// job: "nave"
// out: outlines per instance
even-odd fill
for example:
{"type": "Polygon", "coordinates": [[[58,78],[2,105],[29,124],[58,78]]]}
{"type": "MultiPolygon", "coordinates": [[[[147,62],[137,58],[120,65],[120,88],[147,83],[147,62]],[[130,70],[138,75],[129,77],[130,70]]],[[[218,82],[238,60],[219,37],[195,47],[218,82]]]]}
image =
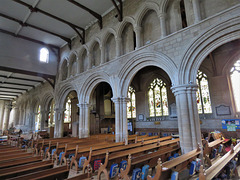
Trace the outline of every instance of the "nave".
{"type": "Polygon", "coordinates": [[[44,139],[40,136],[32,135],[31,138],[24,139],[25,136],[8,135],[6,140],[2,135],[0,147],[0,179],[7,179],[66,179],[74,180],[87,179],[108,179],[157,180],[176,179],[207,180],[216,177],[220,179],[235,179],[239,178],[238,173],[240,162],[240,143],[235,139],[225,139],[222,133],[216,132],[212,132],[206,137],[202,139],[203,147],[199,147],[185,154],[181,154],[180,142],[178,137],[169,136],[161,137],[158,135],[151,136],[147,135],[129,135],[128,142],[115,142],[115,136],[108,134],[103,134],[93,135],[87,138],[69,138],[69,137],[49,139],[44,139]]]}

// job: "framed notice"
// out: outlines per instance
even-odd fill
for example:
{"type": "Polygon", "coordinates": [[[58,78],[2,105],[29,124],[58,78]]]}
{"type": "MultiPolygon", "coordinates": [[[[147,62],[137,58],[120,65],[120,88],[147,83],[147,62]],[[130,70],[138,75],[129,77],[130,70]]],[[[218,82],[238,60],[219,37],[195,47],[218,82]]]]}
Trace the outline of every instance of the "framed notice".
{"type": "Polygon", "coordinates": [[[222,122],[222,127],[223,129],[227,129],[227,131],[236,131],[236,129],[240,129],[240,119],[223,119],[222,122]]]}

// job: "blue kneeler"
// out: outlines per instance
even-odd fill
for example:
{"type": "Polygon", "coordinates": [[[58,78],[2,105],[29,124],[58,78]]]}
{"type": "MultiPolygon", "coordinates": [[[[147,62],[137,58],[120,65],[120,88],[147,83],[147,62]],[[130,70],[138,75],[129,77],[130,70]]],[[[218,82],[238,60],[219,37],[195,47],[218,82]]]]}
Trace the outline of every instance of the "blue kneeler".
{"type": "Polygon", "coordinates": [[[124,160],[122,161],[121,161],[119,169],[119,173],[120,173],[120,169],[121,169],[125,170],[127,166],[127,162],[128,161],[124,160]]]}
{"type": "Polygon", "coordinates": [[[141,176],[141,169],[139,168],[137,168],[133,170],[132,179],[133,180],[140,180],[141,176]]]}
{"type": "Polygon", "coordinates": [[[78,166],[79,168],[83,168],[84,162],[87,158],[83,156],[81,157],[80,157],[78,166]]]}
{"type": "Polygon", "coordinates": [[[118,173],[118,164],[116,163],[112,165],[111,164],[109,176],[110,178],[114,178],[118,173]]]}
{"type": "Polygon", "coordinates": [[[142,168],[142,173],[141,178],[142,180],[146,180],[148,175],[149,167],[149,165],[144,165],[142,168]]]}

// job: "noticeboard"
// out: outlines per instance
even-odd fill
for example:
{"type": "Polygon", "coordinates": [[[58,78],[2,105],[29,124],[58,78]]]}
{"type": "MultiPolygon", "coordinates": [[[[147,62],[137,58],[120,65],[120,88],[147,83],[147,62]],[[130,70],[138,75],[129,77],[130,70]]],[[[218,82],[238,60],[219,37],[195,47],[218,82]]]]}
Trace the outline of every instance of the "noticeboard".
{"type": "Polygon", "coordinates": [[[227,129],[227,131],[236,131],[236,129],[240,129],[240,119],[223,119],[222,122],[222,129],[227,129]]]}

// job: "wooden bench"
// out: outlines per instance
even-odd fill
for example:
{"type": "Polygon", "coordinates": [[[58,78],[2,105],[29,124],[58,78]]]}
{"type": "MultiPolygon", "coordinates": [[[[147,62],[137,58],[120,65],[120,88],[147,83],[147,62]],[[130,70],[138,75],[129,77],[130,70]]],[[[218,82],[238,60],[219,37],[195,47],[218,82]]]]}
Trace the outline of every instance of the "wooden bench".
{"type": "Polygon", "coordinates": [[[15,177],[26,174],[43,170],[53,168],[54,163],[53,165],[52,161],[42,161],[38,162],[30,163],[26,164],[17,166],[1,169],[0,170],[0,179],[3,179],[15,177]]]}
{"type": "Polygon", "coordinates": [[[218,139],[213,141],[209,143],[207,142],[209,141],[206,141],[203,152],[203,155],[205,159],[210,166],[212,165],[212,162],[209,156],[213,149],[213,148],[218,146],[224,142],[224,140],[220,139],[218,139]]]}
{"type": "Polygon", "coordinates": [[[25,175],[15,177],[8,179],[11,180],[28,180],[32,179],[37,180],[41,179],[42,180],[56,179],[61,180],[66,179],[68,177],[69,171],[67,167],[68,166],[60,166],[62,167],[53,168],[36,172],[27,174],[25,175]]]}
{"type": "MultiPolygon", "coordinates": [[[[146,145],[157,143],[171,139],[173,138],[171,136],[167,136],[169,137],[165,137],[151,140],[146,141],[142,141],[138,143],[126,145],[124,146],[118,146],[106,149],[95,150],[95,151],[89,153],[88,159],[84,164],[84,169],[83,167],[84,171],[86,166],[87,167],[90,163],[92,161],[96,159],[103,158],[105,157],[106,153],[107,150],[109,154],[110,153],[121,151],[124,151],[128,149],[139,147],[146,145]]],[[[72,168],[72,164],[74,163],[76,171],[78,170],[78,168],[76,158],[73,158],[70,165],[70,169],[72,168]]]]}
{"type": "Polygon", "coordinates": [[[123,169],[121,169],[119,175],[118,173],[118,178],[121,179],[130,180],[130,178],[128,175],[133,166],[138,166],[144,163],[147,163],[149,166],[149,168],[153,168],[157,163],[157,161],[160,157],[162,159],[160,160],[166,161],[169,154],[171,155],[174,152],[176,152],[180,150],[180,147],[178,146],[176,147],[169,147],[163,148],[155,152],[150,153],[152,154],[147,154],[141,155],[132,159],[131,156],[132,155],[129,155],[128,160],[127,166],[125,170],[123,169]]]}
{"type": "Polygon", "coordinates": [[[99,180],[101,177],[101,173],[103,173],[105,174],[105,178],[109,178],[107,168],[110,164],[109,162],[114,160],[114,162],[117,162],[122,160],[123,159],[127,159],[127,157],[129,154],[139,156],[137,155],[144,154],[145,154],[150,151],[157,150],[164,147],[174,146],[178,145],[179,141],[179,137],[178,139],[171,140],[158,143],[156,143],[140,147],[136,148],[134,148],[124,151],[116,152],[109,155],[109,154],[107,151],[104,164],[101,164],[99,170],[98,169],[98,174],[97,176],[99,180]]]}
{"type": "Polygon", "coordinates": [[[19,153],[12,155],[7,155],[0,158],[0,163],[3,162],[4,162],[15,159],[19,159],[23,158],[32,157],[32,153],[28,153],[24,152],[25,153],[19,153]]]}
{"type": "Polygon", "coordinates": [[[1,160],[0,164],[0,169],[11,167],[20,165],[34,162],[41,161],[42,161],[42,158],[39,156],[35,157],[26,157],[28,158],[13,160],[5,162],[7,161],[3,161],[3,163],[1,160]]]}
{"type": "MultiPolygon", "coordinates": [[[[203,170],[203,166],[200,167],[199,180],[210,180],[219,174],[220,172],[230,161],[232,159],[240,152],[240,143],[238,143],[234,148],[232,145],[231,150],[218,160],[211,166],[205,171],[203,170]]],[[[238,177],[239,178],[238,174],[236,174],[238,177]]]]}
{"type": "Polygon", "coordinates": [[[169,178],[169,174],[172,168],[175,171],[179,172],[187,168],[188,164],[201,153],[201,152],[200,148],[198,148],[194,150],[180,156],[176,158],[166,162],[162,163],[160,158],[158,161],[158,163],[156,173],[154,176],[154,177],[149,176],[148,175],[147,180],[158,180],[162,179],[164,180],[168,178],[169,178]]]}

